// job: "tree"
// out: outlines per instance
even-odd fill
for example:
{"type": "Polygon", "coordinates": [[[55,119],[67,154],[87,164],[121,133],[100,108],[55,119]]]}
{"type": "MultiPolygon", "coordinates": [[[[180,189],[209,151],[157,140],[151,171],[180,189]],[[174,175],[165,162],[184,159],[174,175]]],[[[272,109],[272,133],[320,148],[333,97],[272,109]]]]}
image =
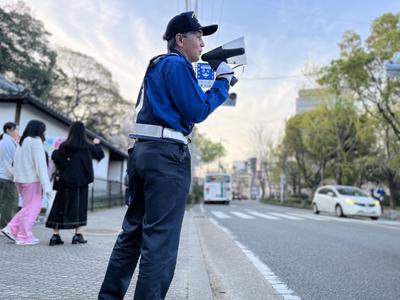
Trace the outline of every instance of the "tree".
{"type": "Polygon", "coordinates": [[[364,158],[374,153],[373,151],[376,141],[374,129],[374,124],[371,118],[364,114],[362,115],[358,114],[352,102],[346,99],[337,98],[332,108],[326,110],[327,119],[332,123],[330,125],[332,130],[335,153],[330,163],[337,184],[354,184],[359,179],[359,171],[361,166],[360,162],[364,161],[364,158]]]}
{"type": "Polygon", "coordinates": [[[283,143],[285,143],[288,151],[288,155],[294,157],[306,186],[313,190],[317,188],[321,181],[323,181],[325,169],[328,162],[334,154],[332,145],[332,137],[327,135],[328,129],[327,119],[326,118],[320,109],[315,110],[296,115],[288,120],[283,143]]]}
{"type": "Polygon", "coordinates": [[[222,143],[218,142],[214,142],[209,138],[205,135],[197,132],[196,136],[195,143],[200,153],[200,157],[202,162],[206,164],[209,164],[222,157],[226,154],[226,151],[222,143]]]}
{"type": "Polygon", "coordinates": [[[394,52],[400,50],[400,14],[388,13],[378,18],[372,23],[370,35],[363,44],[360,36],[352,31],[346,32],[340,45],[341,53],[340,58],[332,61],[327,67],[323,68],[319,81],[323,85],[331,87],[339,96],[345,93],[351,93],[355,99],[361,103],[366,113],[375,118],[378,122],[377,126],[379,139],[378,144],[380,151],[376,158],[380,158],[381,172],[382,179],[386,178],[390,190],[391,198],[391,205],[394,206],[397,201],[394,197],[399,193],[400,180],[398,172],[391,172],[399,166],[393,163],[399,160],[392,156],[399,156],[392,152],[382,151],[382,149],[395,149],[400,141],[400,79],[387,79],[384,68],[385,62],[391,58],[394,52]]]}
{"type": "Polygon", "coordinates": [[[398,204],[397,202],[400,197],[400,184],[399,180],[400,172],[400,143],[396,138],[391,129],[388,125],[384,126],[381,122],[376,130],[381,139],[376,145],[376,155],[371,157],[363,163],[364,169],[364,176],[369,180],[373,182],[384,182],[388,185],[390,192],[390,207],[395,208],[398,204]]]}
{"type": "Polygon", "coordinates": [[[50,48],[48,40],[50,34],[46,31],[42,22],[32,17],[29,8],[22,2],[17,2],[17,4],[0,7],[0,74],[3,74],[8,79],[29,89],[35,95],[42,98],[46,98],[53,82],[55,78],[54,68],[57,56],[55,51],[50,48]]]}
{"type": "Polygon", "coordinates": [[[322,182],[329,178],[334,178],[338,184],[353,184],[359,179],[358,175],[361,164],[357,162],[362,160],[367,156],[371,154],[371,147],[375,142],[375,137],[372,122],[364,115],[359,115],[351,103],[342,99],[336,99],[332,107],[323,107],[294,116],[289,121],[286,130],[285,141],[287,145],[289,156],[294,157],[298,167],[298,171],[307,186],[313,190],[322,182]]]}
{"type": "Polygon", "coordinates": [[[400,130],[399,107],[398,103],[400,94],[400,79],[390,79],[386,77],[384,67],[385,62],[391,58],[394,52],[400,50],[400,14],[393,14],[389,13],[378,18],[373,22],[370,35],[367,39],[364,48],[362,43],[361,38],[358,34],[352,31],[346,32],[340,45],[341,53],[340,58],[331,62],[329,66],[323,68],[319,82],[324,85],[330,86],[338,94],[345,92],[349,92],[353,93],[355,99],[359,100],[362,104],[367,113],[375,117],[388,124],[393,131],[396,137],[400,140],[400,130]]]}
{"type": "Polygon", "coordinates": [[[272,186],[271,169],[273,165],[274,161],[273,152],[273,146],[272,142],[268,136],[265,127],[261,126],[258,126],[253,129],[251,137],[251,141],[255,150],[257,159],[260,163],[260,169],[258,177],[261,189],[261,199],[265,198],[266,192],[265,194],[266,187],[268,184],[269,196],[270,198],[272,191],[272,186]]]}
{"type": "Polygon", "coordinates": [[[133,110],[133,104],[131,104],[120,95],[118,86],[113,80],[111,72],[93,58],[87,55],[64,48],[60,48],[58,52],[57,68],[59,73],[59,79],[54,85],[51,91],[52,97],[48,100],[55,108],[64,113],[71,118],[86,123],[87,127],[108,138],[112,138],[119,142],[123,147],[127,145],[120,139],[114,138],[122,133],[126,137],[128,132],[122,132],[129,128],[124,128],[125,115],[133,110]]]}

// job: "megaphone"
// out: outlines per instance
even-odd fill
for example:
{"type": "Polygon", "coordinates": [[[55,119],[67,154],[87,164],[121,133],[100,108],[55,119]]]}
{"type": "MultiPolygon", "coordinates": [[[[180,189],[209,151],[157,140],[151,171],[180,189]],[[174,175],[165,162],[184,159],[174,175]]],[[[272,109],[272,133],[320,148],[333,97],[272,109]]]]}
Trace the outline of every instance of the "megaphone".
{"type": "MultiPolygon", "coordinates": [[[[201,57],[202,60],[208,62],[213,70],[215,71],[220,63],[224,61],[230,64],[246,64],[246,60],[244,42],[244,36],[237,39],[227,43],[208,52],[203,54],[201,57]]],[[[234,76],[230,84],[233,86],[239,80],[234,76]]]]}
{"type": "Polygon", "coordinates": [[[243,48],[225,49],[221,46],[219,47],[214,49],[202,55],[201,58],[204,61],[210,62],[211,61],[227,61],[227,59],[236,56],[241,55],[245,53],[245,49],[243,48]]]}

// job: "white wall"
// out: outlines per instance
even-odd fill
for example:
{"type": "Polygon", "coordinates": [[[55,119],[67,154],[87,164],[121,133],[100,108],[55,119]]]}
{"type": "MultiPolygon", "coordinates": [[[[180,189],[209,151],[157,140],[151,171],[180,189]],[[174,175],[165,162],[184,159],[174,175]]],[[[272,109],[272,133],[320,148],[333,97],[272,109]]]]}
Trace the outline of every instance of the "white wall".
{"type": "Polygon", "coordinates": [[[22,133],[25,127],[30,120],[35,119],[40,120],[46,124],[46,137],[59,138],[65,139],[67,138],[69,126],[62,123],[48,115],[33,107],[29,105],[23,105],[21,110],[20,125],[20,133],[22,133]]]}
{"type": "Polygon", "coordinates": [[[95,178],[98,178],[107,180],[109,164],[109,160],[110,154],[108,149],[104,147],[102,147],[103,151],[104,151],[105,157],[99,162],[95,160],[93,160],[93,162],[95,178]]]}
{"type": "MultiPolygon", "coordinates": [[[[56,119],[30,105],[23,104],[22,106],[20,118],[20,134],[21,134],[30,120],[35,119],[43,121],[46,125],[46,138],[57,138],[66,139],[68,134],[69,126],[64,124],[56,119]]],[[[93,165],[94,167],[95,178],[115,180],[119,181],[121,173],[121,167],[125,175],[127,160],[125,159],[122,164],[120,161],[110,161],[110,151],[107,147],[102,147],[105,154],[105,157],[100,162],[94,161],[93,165]]],[[[13,122],[15,121],[16,103],[1,103],[0,108],[0,124],[1,130],[4,123],[9,121],[13,122]]]]}
{"type": "MultiPolygon", "coordinates": [[[[59,138],[66,139],[68,135],[69,126],[64,124],[48,115],[33,107],[29,105],[23,105],[21,112],[20,125],[20,129],[21,135],[26,125],[30,120],[35,119],[40,120],[46,124],[46,137],[51,138],[59,138]]],[[[95,161],[93,162],[95,178],[107,179],[108,172],[109,152],[108,148],[102,147],[102,148],[106,156],[99,162],[95,161]]]]}
{"type": "Polygon", "coordinates": [[[16,103],[1,103],[0,108],[0,124],[1,130],[0,128],[1,134],[3,131],[3,125],[7,122],[15,122],[16,103]]]}
{"type": "MultiPolygon", "coordinates": [[[[111,180],[118,181],[122,181],[123,179],[122,177],[121,179],[121,173],[124,169],[123,168],[124,164],[123,161],[110,161],[109,167],[108,178],[111,180]]],[[[123,177],[124,175],[124,173],[122,173],[123,177]]]]}

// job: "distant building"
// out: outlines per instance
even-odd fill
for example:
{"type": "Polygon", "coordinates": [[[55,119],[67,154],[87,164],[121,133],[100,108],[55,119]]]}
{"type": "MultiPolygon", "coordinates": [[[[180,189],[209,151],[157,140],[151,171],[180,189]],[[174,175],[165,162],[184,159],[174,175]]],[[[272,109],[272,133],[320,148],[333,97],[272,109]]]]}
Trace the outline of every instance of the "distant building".
{"type": "Polygon", "coordinates": [[[328,89],[301,89],[303,90],[299,90],[299,94],[297,99],[296,100],[296,114],[301,113],[315,109],[322,105],[326,100],[332,99],[332,95],[329,91],[328,89]]]}
{"type": "Polygon", "coordinates": [[[233,198],[236,199],[248,200],[249,199],[256,199],[258,194],[259,186],[257,179],[257,160],[254,156],[246,161],[234,161],[232,171],[232,184],[233,198]]]}

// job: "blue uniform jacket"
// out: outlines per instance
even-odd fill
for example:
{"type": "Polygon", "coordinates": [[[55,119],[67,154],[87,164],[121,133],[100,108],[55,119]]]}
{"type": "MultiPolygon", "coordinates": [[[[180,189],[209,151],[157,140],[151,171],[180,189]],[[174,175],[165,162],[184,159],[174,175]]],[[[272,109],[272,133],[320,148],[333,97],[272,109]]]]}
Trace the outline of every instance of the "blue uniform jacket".
{"type": "Polygon", "coordinates": [[[204,93],[198,84],[192,65],[182,54],[175,50],[169,51],[178,55],[166,55],[162,57],[150,67],[144,80],[144,87],[139,94],[138,101],[140,101],[141,93],[145,91],[143,106],[137,115],[136,123],[159,125],[179,131],[186,135],[190,134],[195,123],[200,123],[228,98],[229,84],[226,79],[222,79],[216,80],[211,88],[204,93]]]}

